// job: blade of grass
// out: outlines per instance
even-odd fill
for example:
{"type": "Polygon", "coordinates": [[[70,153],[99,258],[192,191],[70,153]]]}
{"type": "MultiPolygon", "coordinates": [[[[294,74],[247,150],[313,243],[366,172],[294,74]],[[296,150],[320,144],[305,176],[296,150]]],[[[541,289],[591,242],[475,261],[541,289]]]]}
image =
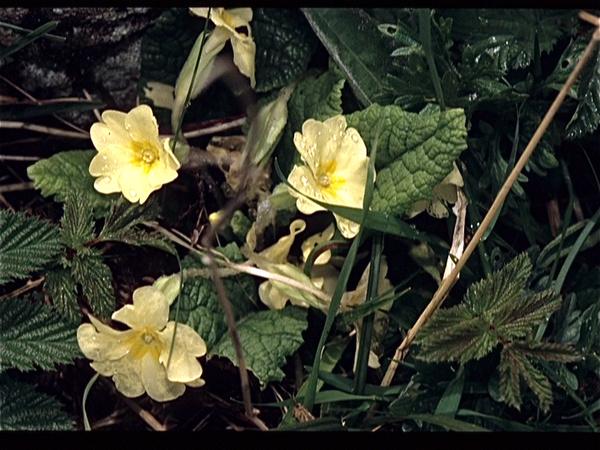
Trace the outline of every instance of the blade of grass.
{"type": "Polygon", "coordinates": [[[437,98],[441,111],[446,110],[443,93],[439,76],[435,64],[431,40],[431,9],[425,8],[420,10],[420,24],[419,28],[420,32],[420,39],[426,58],[428,64],[431,77],[436,93],[437,98]]]}
{"type": "Polygon", "coordinates": [[[412,414],[405,417],[405,419],[418,420],[440,426],[451,431],[457,431],[486,432],[490,430],[467,422],[451,418],[446,416],[426,414],[412,414]]]}
{"type": "Polygon", "coordinates": [[[83,394],[82,403],[83,418],[84,424],[84,429],[87,431],[91,431],[91,427],[88,418],[86,408],[86,404],[88,395],[92,387],[96,381],[99,376],[99,373],[96,373],[90,380],[86,386],[83,394]]]}
{"type": "Polygon", "coordinates": [[[1,60],[20,50],[45,34],[49,31],[55,28],[59,23],[55,21],[50,21],[31,32],[26,35],[13,44],[4,49],[0,53],[0,60],[1,60]]]}
{"type": "Polygon", "coordinates": [[[457,411],[457,416],[462,417],[476,417],[488,420],[492,422],[498,426],[506,431],[523,432],[530,432],[537,431],[533,428],[522,424],[521,423],[505,419],[498,417],[485,414],[479,412],[466,409],[461,409],[457,411]]]}
{"type": "Polygon", "coordinates": [[[458,409],[463,393],[465,381],[465,374],[464,365],[461,365],[458,370],[454,379],[450,382],[440,400],[436,408],[435,415],[444,416],[454,418],[458,409]]]}
{"type": "Polygon", "coordinates": [[[304,405],[310,412],[313,409],[321,357],[321,353],[336,315],[352,269],[358,250],[364,228],[363,225],[365,221],[373,195],[374,185],[374,165],[376,158],[377,148],[379,136],[381,132],[383,121],[380,121],[372,145],[368,169],[367,180],[363,202],[363,208],[359,231],[352,244],[344,262],[331,302],[327,316],[316,351],[313,366],[313,370],[308,379],[307,391],[304,405]]]}

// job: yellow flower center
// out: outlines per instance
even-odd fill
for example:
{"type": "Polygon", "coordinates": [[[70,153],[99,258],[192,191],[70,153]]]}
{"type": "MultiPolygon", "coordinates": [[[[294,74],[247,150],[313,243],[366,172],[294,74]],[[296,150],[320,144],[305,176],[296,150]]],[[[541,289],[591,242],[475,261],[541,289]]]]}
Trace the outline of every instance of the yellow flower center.
{"type": "Polygon", "coordinates": [[[159,150],[147,142],[135,142],[135,140],[132,144],[133,156],[132,164],[143,167],[145,172],[148,173],[152,168],[159,158],[159,150]]]}
{"type": "Polygon", "coordinates": [[[131,358],[135,360],[143,359],[149,351],[153,357],[158,360],[162,349],[162,344],[155,330],[145,328],[137,333],[126,341],[126,344],[131,345],[130,354],[131,358]]]}
{"type": "Polygon", "coordinates": [[[325,174],[320,174],[317,179],[320,186],[327,187],[331,184],[331,180],[329,176],[330,175],[325,174]]]}

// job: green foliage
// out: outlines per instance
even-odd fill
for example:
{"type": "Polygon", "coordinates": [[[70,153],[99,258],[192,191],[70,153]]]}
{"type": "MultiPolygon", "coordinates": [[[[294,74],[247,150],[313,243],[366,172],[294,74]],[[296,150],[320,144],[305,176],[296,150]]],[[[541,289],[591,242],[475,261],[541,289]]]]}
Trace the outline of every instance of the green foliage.
{"type": "Polygon", "coordinates": [[[318,42],[307,22],[299,11],[291,9],[261,8],[254,8],[251,24],[253,35],[257,50],[255,59],[256,75],[256,92],[265,92],[282,87],[293,81],[305,70],[312,55],[316,49],[318,42]]]}
{"type": "Polygon", "coordinates": [[[416,201],[432,198],[433,188],[451,172],[455,160],[467,146],[466,141],[465,115],[463,110],[457,109],[420,115],[403,111],[400,107],[393,105],[383,107],[377,104],[347,116],[348,125],[357,129],[367,145],[371,144],[376,126],[382,119],[384,124],[380,137],[376,163],[377,175],[372,205],[374,210],[397,215],[408,212],[416,201]]]}
{"type": "Polygon", "coordinates": [[[62,247],[60,240],[59,232],[57,227],[33,217],[29,217],[23,212],[12,212],[8,210],[0,210],[0,285],[15,279],[26,278],[30,273],[38,270],[51,261],[60,251],[62,247]]]}
{"type": "MultiPolygon", "coordinates": [[[[282,381],[284,374],[280,367],[286,363],[286,357],[294,353],[304,341],[301,334],[308,326],[306,319],[307,309],[289,306],[281,310],[273,310],[261,311],[246,317],[238,323],[238,331],[247,365],[258,378],[263,386],[272,381],[282,381]]],[[[237,360],[234,347],[229,333],[227,333],[215,345],[210,353],[227,357],[236,364],[237,360]]]]}
{"type": "Polygon", "coordinates": [[[594,55],[588,63],[582,74],[577,95],[579,102],[576,110],[567,127],[567,137],[570,139],[578,138],[587,133],[592,133],[597,129],[600,122],[600,53],[596,50],[594,55]]]}
{"type": "Polygon", "coordinates": [[[67,319],[75,322],[79,322],[81,318],[77,297],[77,283],[73,277],[70,270],[60,267],[56,267],[46,272],[44,285],[45,289],[52,299],[54,307],[58,310],[61,315],[67,319]]]}
{"type": "Polygon", "coordinates": [[[94,225],[93,211],[87,204],[85,196],[79,191],[69,191],[66,196],[63,216],[61,220],[61,237],[65,245],[77,251],[82,251],[85,245],[93,240],[95,236],[94,225]]]}
{"type": "Polygon", "coordinates": [[[97,216],[102,216],[108,210],[111,200],[118,198],[117,194],[108,195],[97,192],[94,188],[94,178],[89,173],[89,166],[93,157],[98,153],[94,150],[75,150],[58,153],[46,159],[41,160],[28,167],[27,172],[36,189],[40,189],[42,196],[47,197],[54,194],[56,202],[65,202],[68,192],[75,191],[81,192],[95,211],[97,216]]]}
{"type": "Polygon", "coordinates": [[[22,298],[14,298],[0,302],[0,371],[15,367],[22,371],[32,370],[36,366],[46,370],[54,370],[54,363],[69,363],[73,359],[81,356],[76,337],[76,325],[63,319],[45,304],[32,304],[29,300],[22,298]]]}
{"type": "MultiPolygon", "coordinates": [[[[228,328],[224,314],[215,288],[209,272],[197,256],[191,254],[182,260],[185,277],[183,287],[179,299],[171,308],[170,320],[176,320],[192,327],[203,337],[210,352],[217,341],[227,332],[228,328]]],[[[252,276],[234,274],[222,279],[236,320],[240,319],[256,309],[258,298],[255,281],[252,276]]],[[[233,256],[234,261],[242,259],[236,244],[229,244],[225,251],[233,252],[228,257],[233,256]]]]}
{"type": "Polygon", "coordinates": [[[102,317],[109,317],[115,309],[115,297],[112,282],[112,274],[109,267],[103,261],[100,252],[94,249],[90,249],[90,254],[86,255],[76,255],[71,262],[72,275],[75,281],[81,285],[84,293],[88,299],[95,315],[102,317]]]}
{"type": "Polygon", "coordinates": [[[32,386],[11,379],[3,374],[0,378],[0,431],[60,431],[73,430],[75,426],[74,422],[63,410],[63,406],[55,399],[45,394],[37,392],[32,386]]]}
{"type": "Polygon", "coordinates": [[[574,348],[566,344],[532,341],[530,336],[533,328],[561,307],[561,297],[551,289],[536,293],[526,293],[526,285],[532,269],[532,264],[527,254],[523,253],[489,278],[476,283],[469,288],[462,303],[451,308],[439,310],[421,330],[416,341],[422,346],[418,358],[427,361],[458,361],[464,363],[474,359],[480,359],[493,350],[499,343],[503,346],[500,365],[500,391],[506,403],[519,409],[522,402],[519,383],[521,375],[539,399],[541,409],[546,412],[553,401],[549,381],[528,359],[569,362],[580,359],[580,355],[574,348]]]}
{"type": "Polygon", "coordinates": [[[303,123],[310,118],[322,121],[342,113],[342,106],[341,93],[345,80],[330,59],[330,70],[319,76],[310,75],[300,82],[292,94],[288,103],[288,121],[285,127],[280,141],[275,151],[275,155],[284,174],[289,174],[294,164],[299,161],[300,157],[293,142],[294,132],[301,132],[303,123]]]}
{"type": "Polygon", "coordinates": [[[307,8],[303,11],[316,34],[344,75],[358,100],[364,106],[368,106],[374,103],[386,104],[391,102],[387,88],[383,81],[390,68],[390,62],[389,55],[393,49],[389,41],[382,36],[375,23],[367,13],[358,9],[307,8]],[[357,37],[357,30],[361,31],[357,37]]]}

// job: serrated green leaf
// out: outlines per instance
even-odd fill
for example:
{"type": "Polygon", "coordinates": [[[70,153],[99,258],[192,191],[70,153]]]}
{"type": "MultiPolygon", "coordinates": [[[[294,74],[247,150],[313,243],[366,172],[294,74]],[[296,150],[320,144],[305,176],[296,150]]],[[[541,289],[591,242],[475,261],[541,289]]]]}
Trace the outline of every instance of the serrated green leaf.
{"type": "Polygon", "coordinates": [[[374,210],[396,215],[408,212],[416,201],[431,199],[433,188],[447,176],[453,168],[453,163],[463,150],[467,149],[466,138],[465,115],[463,109],[455,109],[423,115],[403,111],[400,107],[394,105],[382,106],[375,104],[368,108],[346,116],[349,127],[356,128],[365,142],[371,143],[376,125],[382,118],[384,124],[380,137],[376,164],[377,174],[372,206],[374,210]]]}
{"type": "Polygon", "coordinates": [[[25,298],[14,298],[0,302],[0,372],[14,366],[22,371],[32,370],[36,366],[46,370],[54,370],[54,363],[70,363],[73,359],[81,356],[76,337],[77,325],[65,320],[48,306],[41,304],[33,304],[25,298]]]}
{"type": "Polygon", "coordinates": [[[75,423],[63,410],[63,406],[59,401],[52,397],[36,391],[33,386],[13,380],[4,375],[0,379],[0,431],[58,431],[75,430],[75,423]]]}
{"type": "Polygon", "coordinates": [[[600,54],[597,49],[584,68],[582,72],[577,95],[579,102],[576,110],[567,126],[567,139],[575,139],[585,134],[592,133],[597,129],[600,122],[600,54]]]}
{"type": "MultiPolygon", "coordinates": [[[[282,381],[284,374],[280,367],[286,363],[286,357],[294,353],[304,341],[301,333],[307,328],[308,324],[306,320],[307,310],[303,308],[289,306],[281,310],[273,310],[261,311],[250,316],[238,323],[238,331],[247,366],[258,378],[263,387],[271,381],[282,381]]],[[[221,356],[225,356],[237,365],[237,360],[235,350],[229,334],[225,334],[210,353],[221,356]]]]}
{"type": "Polygon", "coordinates": [[[501,70],[515,69],[527,67],[533,59],[535,40],[537,35],[540,53],[549,53],[564,32],[560,26],[560,22],[575,14],[572,12],[544,10],[521,9],[513,10],[507,9],[505,10],[477,10],[477,17],[479,26],[473,30],[467,41],[473,48],[474,53],[479,54],[487,52],[493,55],[496,61],[496,66],[501,70]]]}
{"type": "Polygon", "coordinates": [[[310,75],[300,82],[292,94],[288,103],[288,120],[279,143],[275,150],[275,155],[284,174],[289,174],[294,164],[301,159],[293,141],[294,132],[301,132],[303,123],[310,118],[322,121],[342,113],[341,91],[345,81],[338,71],[333,68],[334,64],[330,60],[330,70],[319,76],[310,75]]]}
{"type": "Polygon", "coordinates": [[[531,329],[560,308],[562,301],[561,295],[552,289],[547,289],[545,291],[523,297],[515,304],[505,304],[502,309],[497,309],[495,314],[494,321],[495,326],[499,333],[506,339],[510,339],[525,336],[531,329]]]}
{"type": "Polygon", "coordinates": [[[368,106],[376,102],[385,104],[390,103],[392,99],[383,81],[389,71],[391,60],[390,55],[393,50],[392,41],[382,35],[373,19],[364,11],[358,9],[306,8],[303,12],[315,32],[331,56],[342,71],[356,97],[363,106],[368,106]]]}
{"type": "Polygon", "coordinates": [[[527,280],[531,274],[532,264],[527,253],[522,253],[509,263],[502,269],[494,273],[488,278],[472,285],[465,295],[464,301],[470,306],[475,313],[481,315],[486,314],[488,317],[504,309],[506,305],[514,305],[524,292],[527,280]]]}
{"type": "Polygon", "coordinates": [[[85,244],[89,242],[95,238],[93,211],[84,194],[79,191],[69,191],[66,196],[66,200],[64,206],[64,213],[61,222],[61,237],[65,245],[76,250],[82,250],[85,244]]]}
{"type": "Polygon", "coordinates": [[[504,347],[501,353],[501,359],[499,367],[500,375],[499,386],[500,392],[505,402],[509,405],[514,407],[520,411],[522,400],[520,389],[520,361],[511,350],[510,347],[504,347]]]}
{"type": "Polygon", "coordinates": [[[45,282],[44,287],[52,299],[55,307],[60,313],[65,318],[72,321],[80,321],[82,315],[77,302],[77,284],[69,270],[58,267],[54,269],[47,271],[45,277],[45,282]]]}
{"type": "MultiPolygon", "coordinates": [[[[540,84],[540,88],[550,88],[559,91],[566,81],[577,63],[581,58],[590,39],[583,36],[580,36],[572,41],[563,52],[552,74],[540,84]]],[[[577,94],[576,90],[573,86],[568,93],[573,98],[577,99],[577,94]]]]}
{"type": "Polygon", "coordinates": [[[89,249],[92,253],[85,255],[75,255],[73,259],[71,268],[73,277],[82,287],[83,293],[88,299],[91,307],[96,315],[105,318],[109,317],[115,309],[115,296],[112,284],[112,274],[109,267],[102,261],[100,253],[94,249],[89,249]]]}
{"type": "Polygon", "coordinates": [[[271,8],[254,8],[251,25],[256,48],[255,64],[256,68],[256,92],[266,92],[273,89],[281,88],[291,82],[306,69],[309,61],[317,47],[318,41],[306,20],[299,11],[291,9],[271,8]]]}
{"type": "Polygon", "coordinates": [[[111,203],[110,209],[105,219],[104,226],[98,237],[104,240],[119,240],[114,238],[118,236],[119,232],[129,229],[146,221],[152,221],[156,219],[159,213],[159,207],[155,199],[151,198],[142,205],[128,202],[124,197],[120,197],[115,202],[111,203]]]}
{"type": "Polygon", "coordinates": [[[557,343],[536,341],[527,340],[529,341],[515,341],[511,343],[511,348],[528,357],[540,360],[563,362],[573,362],[581,359],[581,355],[570,345],[557,343]]]}
{"type": "Polygon", "coordinates": [[[76,150],[58,153],[46,159],[41,160],[28,167],[27,172],[36,189],[40,189],[42,196],[47,197],[55,194],[55,201],[64,202],[69,191],[78,191],[83,193],[88,202],[95,210],[97,216],[101,216],[108,210],[111,200],[118,198],[118,194],[107,195],[97,192],[94,188],[94,178],[89,173],[89,166],[92,158],[98,153],[94,150],[76,150]]]}
{"type": "MultiPolygon", "coordinates": [[[[170,314],[171,320],[176,320],[194,328],[206,342],[209,352],[214,344],[221,339],[228,329],[225,317],[215,288],[209,272],[196,255],[191,254],[182,260],[185,275],[185,279],[179,300],[172,306],[170,314]]],[[[258,299],[256,284],[252,276],[236,274],[222,278],[236,321],[255,310],[258,299]]],[[[229,259],[234,261],[242,259],[241,255],[235,244],[229,244],[226,248],[220,249],[229,259]]]]}
{"type": "Polygon", "coordinates": [[[41,269],[43,265],[51,261],[62,249],[58,227],[49,223],[43,222],[35,217],[29,217],[23,212],[12,212],[8,210],[0,210],[0,285],[8,282],[12,279],[19,279],[26,278],[30,273],[41,269]]]}

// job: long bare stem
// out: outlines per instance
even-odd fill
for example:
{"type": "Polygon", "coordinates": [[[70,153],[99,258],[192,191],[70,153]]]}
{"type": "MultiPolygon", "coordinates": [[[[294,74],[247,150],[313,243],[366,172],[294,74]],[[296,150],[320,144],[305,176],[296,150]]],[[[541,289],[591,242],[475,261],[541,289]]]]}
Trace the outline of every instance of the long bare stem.
{"type": "Polygon", "coordinates": [[[417,333],[441,305],[445,299],[449,291],[455,283],[460,272],[479,243],[482,237],[506,198],[511,189],[552,120],[585,65],[591,56],[600,39],[600,27],[594,33],[581,59],[576,66],[547,112],[532,138],[499,192],[495,200],[456,266],[439,287],[434,296],[396,351],[381,384],[383,386],[389,386],[397,368],[399,361],[404,359],[417,333]]]}

